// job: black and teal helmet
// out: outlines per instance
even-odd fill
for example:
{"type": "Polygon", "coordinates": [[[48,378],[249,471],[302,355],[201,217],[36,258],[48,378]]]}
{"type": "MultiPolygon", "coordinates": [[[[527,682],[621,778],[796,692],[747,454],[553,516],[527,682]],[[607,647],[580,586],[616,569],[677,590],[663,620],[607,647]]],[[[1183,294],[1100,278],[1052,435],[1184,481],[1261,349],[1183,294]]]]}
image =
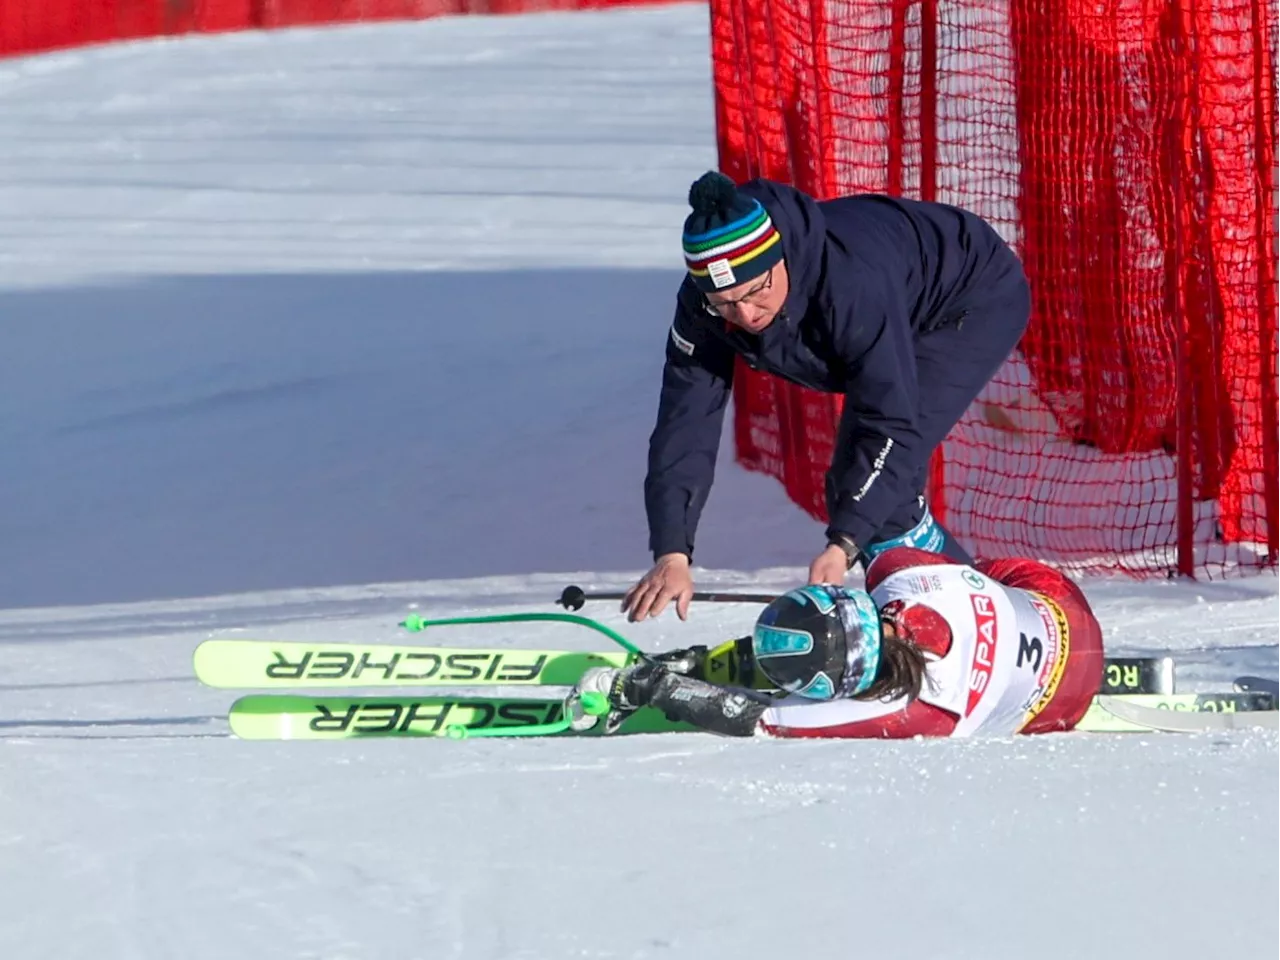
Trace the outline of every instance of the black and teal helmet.
{"type": "Polygon", "coordinates": [[[811,699],[824,700],[854,696],[867,690],[876,678],[881,644],[881,630],[877,606],[866,592],[833,585],[812,585],[792,590],[771,602],[758,618],[752,636],[755,664],[779,689],[811,699]]]}

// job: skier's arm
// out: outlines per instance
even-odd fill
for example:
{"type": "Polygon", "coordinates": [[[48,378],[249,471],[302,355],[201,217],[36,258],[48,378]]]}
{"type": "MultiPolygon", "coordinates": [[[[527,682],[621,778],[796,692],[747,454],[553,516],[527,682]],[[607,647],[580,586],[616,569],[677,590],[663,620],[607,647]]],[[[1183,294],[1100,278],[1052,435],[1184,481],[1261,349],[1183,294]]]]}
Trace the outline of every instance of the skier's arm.
{"type": "Polygon", "coordinates": [[[692,557],[696,528],[712,484],[724,415],[732,385],[733,354],[729,347],[711,332],[696,311],[701,310],[701,296],[687,279],[680,291],[676,313],[668,337],[657,423],[650,438],[647,473],[644,488],[651,549],[655,558],[674,552],[692,557]]]}
{"type": "Polygon", "coordinates": [[[758,733],[783,738],[907,738],[915,736],[948,736],[955,727],[956,717],[920,700],[872,701],[839,700],[818,701],[795,697],[775,699],[755,691],[715,684],[670,671],[665,665],[642,665],[621,671],[619,704],[631,709],[646,705],[662,711],[671,720],[687,723],[701,730],[725,736],[748,737],[758,733]]]}
{"type": "Polygon", "coordinates": [[[918,736],[949,736],[956,726],[957,717],[921,700],[863,701],[847,699],[820,701],[789,697],[779,701],[762,712],[759,723],[761,732],[780,738],[840,738],[897,739],[918,736]]]}
{"type": "Polygon", "coordinates": [[[645,706],[662,711],[670,720],[687,723],[699,729],[727,736],[750,736],[756,732],[758,720],[770,701],[768,695],[740,688],[719,685],[676,672],[681,667],[677,658],[661,662],[649,660],[624,668],[593,668],[584,674],[575,690],[575,696],[587,690],[604,693],[614,708],[626,713],[645,706]]]}
{"type": "Polygon", "coordinates": [[[662,711],[669,719],[688,723],[699,729],[724,736],[749,737],[758,732],[759,722],[770,701],[766,695],[740,688],[721,686],[691,677],[664,671],[649,693],[648,705],[662,711]]]}

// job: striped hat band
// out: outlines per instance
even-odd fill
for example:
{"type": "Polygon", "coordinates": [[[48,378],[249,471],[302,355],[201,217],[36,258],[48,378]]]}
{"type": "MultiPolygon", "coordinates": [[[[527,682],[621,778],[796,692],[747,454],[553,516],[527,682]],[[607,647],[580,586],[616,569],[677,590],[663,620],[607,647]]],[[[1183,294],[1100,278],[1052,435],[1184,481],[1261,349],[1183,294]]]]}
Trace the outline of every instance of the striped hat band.
{"type": "Polygon", "coordinates": [[[704,233],[683,235],[683,248],[689,273],[705,287],[707,279],[717,289],[734,285],[761,274],[780,259],[780,251],[775,249],[780,241],[780,236],[767,212],[759,202],[753,199],[750,213],[732,222],[704,233]]]}

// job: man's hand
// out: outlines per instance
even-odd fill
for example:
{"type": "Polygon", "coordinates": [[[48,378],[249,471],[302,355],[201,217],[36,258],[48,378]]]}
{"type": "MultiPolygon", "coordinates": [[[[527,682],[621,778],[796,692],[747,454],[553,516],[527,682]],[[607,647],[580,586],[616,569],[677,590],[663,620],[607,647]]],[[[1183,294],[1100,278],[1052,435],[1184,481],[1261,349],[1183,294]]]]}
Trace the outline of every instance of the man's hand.
{"type": "Polygon", "coordinates": [[[687,620],[688,610],[694,587],[690,572],[690,560],[684,553],[674,553],[660,556],[653,567],[626,594],[620,606],[631,623],[660,615],[670,601],[675,600],[677,614],[681,620],[687,620]]]}
{"type": "Polygon", "coordinates": [[[828,546],[810,563],[808,584],[843,584],[848,568],[848,555],[838,546],[833,544],[828,546]]]}

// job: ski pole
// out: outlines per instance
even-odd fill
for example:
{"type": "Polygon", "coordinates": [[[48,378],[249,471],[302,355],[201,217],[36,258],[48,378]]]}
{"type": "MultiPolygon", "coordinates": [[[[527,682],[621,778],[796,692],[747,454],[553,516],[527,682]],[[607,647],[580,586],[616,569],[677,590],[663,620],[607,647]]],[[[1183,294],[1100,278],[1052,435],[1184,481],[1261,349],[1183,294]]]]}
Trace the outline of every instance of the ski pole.
{"type": "Polygon", "coordinates": [[[557,622],[573,624],[591,629],[606,636],[633,656],[647,660],[651,658],[620,634],[606,626],[588,618],[572,614],[552,613],[518,613],[441,619],[425,619],[415,614],[410,615],[399,625],[413,633],[436,627],[463,625],[533,622],[557,622]]]}
{"type": "MultiPolygon", "coordinates": [[[[620,600],[625,598],[626,593],[609,591],[597,592],[587,592],[575,585],[570,585],[564,589],[557,603],[566,609],[575,610],[581,609],[587,600],[620,600]]],[[[693,601],[728,603],[734,602],[767,604],[778,598],[774,595],[744,593],[694,592],[692,596],[693,601]]]]}

